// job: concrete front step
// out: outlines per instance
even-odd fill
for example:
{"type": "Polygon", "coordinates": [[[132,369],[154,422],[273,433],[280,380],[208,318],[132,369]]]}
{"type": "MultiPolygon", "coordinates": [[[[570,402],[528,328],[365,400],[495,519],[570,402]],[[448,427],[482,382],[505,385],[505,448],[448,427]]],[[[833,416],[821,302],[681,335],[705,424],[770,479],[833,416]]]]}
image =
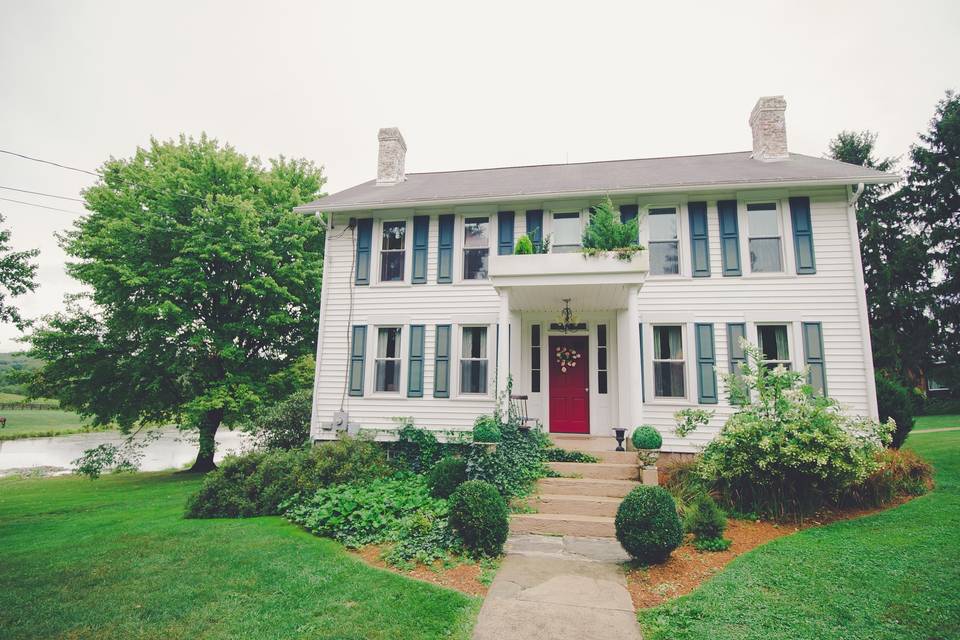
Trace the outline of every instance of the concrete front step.
{"type": "Polygon", "coordinates": [[[597,496],[621,498],[627,495],[634,487],[639,486],[640,482],[632,480],[611,479],[575,478],[543,478],[538,481],[539,493],[549,495],[566,495],[597,496]]]}
{"type": "Polygon", "coordinates": [[[535,498],[533,504],[538,513],[565,514],[572,515],[591,516],[614,517],[616,514],[622,499],[616,497],[554,494],[541,494],[535,498]]]}
{"type": "Polygon", "coordinates": [[[629,480],[636,480],[640,479],[639,467],[635,462],[631,464],[596,463],[549,462],[550,467],[555,471],[564,475],[575,475],[583,478],[629,480]]]}
{"type": "Polygon", "coordinates": [[[590,537],[615,537],[614,517],[543,513],[536,514],[516,514],[511,517],[510,526],[510,533],[515,534],[531,533],[590,537]]]}
{"type": "Polygon", "coordinates": [[[607,437],[583,435],[561,434],[550,434],[549,437],[555,446],[565,449],[593,453],[604,451],[614,451],[616,447],[616,440],[611,436],[607,437]]]}

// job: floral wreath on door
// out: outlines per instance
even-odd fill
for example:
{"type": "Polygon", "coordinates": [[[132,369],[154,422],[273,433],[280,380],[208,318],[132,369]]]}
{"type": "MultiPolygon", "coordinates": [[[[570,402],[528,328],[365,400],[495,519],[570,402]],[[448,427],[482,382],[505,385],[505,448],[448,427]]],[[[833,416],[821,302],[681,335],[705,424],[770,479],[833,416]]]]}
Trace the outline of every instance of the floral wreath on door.
{"type": "Polygon", "coordinates": [[[574,349],[569,347],[556,347],[555,352],[556,361],[560,368],[561,373],[566,373],[569,368],[573,368],[577,365],[577,361],[581,358],[581,354],[574,349]]]}

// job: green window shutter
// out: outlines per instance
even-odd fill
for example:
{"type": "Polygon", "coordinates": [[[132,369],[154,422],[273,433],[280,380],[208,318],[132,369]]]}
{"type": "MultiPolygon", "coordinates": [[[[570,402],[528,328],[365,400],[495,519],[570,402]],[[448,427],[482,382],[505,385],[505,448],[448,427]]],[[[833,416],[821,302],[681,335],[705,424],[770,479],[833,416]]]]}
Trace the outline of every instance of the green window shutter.
{"type": "Polygon", "coordinates": [[[427,282],[427,260],[428,256],[429,216],[415,216],[413,223],[412,284],[422,284],[427,282]]]}
{"type": "Polygon", "coordinates": [[[424,341],[425,329],[424,325],[410,325],[409,361],[408,370],[408,386],[407,397],[423,397],[424,361],[424,341]]]}
{"type": "Polygon", "coordinates": [[[713,325],[697,323],[695,327],[697,362],[698,400],[700,404],[716,404],[718,401],[717,384],[715,368],[714,331],[713,325]]]}
{"type": "Polygon", "coordinates": [[[434,383],[434,397],[443,398],[448,398],[450,394],[449,386],[450,372],[450,357],[451,325],[436,325],[435,352],[434,383]]]}
{"type": "Polygon", "coordinates": [[[497,214],[498,226],[498,255],[512,255],[514,247],[514,211],[502,211],[497,214]]]}
{"type": "Polygon", "coordinates": [[[822,331],[822,326],[820,322],[804,322],[802,325],[805,362],[809,370],[808,382],[816,395],[827,396],[827,388],[822,331]]]}
{"type": "Polygon", "coordinates": [[[526,234],[534,245],[535,248],[539,246],[543,239],[543,235],[542,231],[543,225],[543,210],[528,210],[526,213],[526,234]]]}
{"type": "Polygon", "coordinates": [[[710,277],[710,263],[707,221],[707,202],[689,202],[688,206],[691,240],[692,277],[710,277]]]}
{"type": "Polygon", "coordinates": [[[454,236],[454,214],[445,214],[439,216],[438,229],[438,260],[437,283],[452,283],[453,250],[454,236]]]}
{"type": "MultiPolygon", "coordinates": [[[[746,362],[746,354],[739,341],[746,338],[746,325],[743,323],[730,323],[726,325],[727,334],[728,360],[729,371],[739,380],[740,376],[740,365],[746,362]]],[[[738,399],[731,396],[730,400],[731,404],[743,404],[738,399]]],[[[728,389],[728,393],[732,393],[733,389],[728,389]]]]}
{"type": "Polygon", "coordinates": [[[815,258],[809,197],[790,197],[789,201],[793,231],[795,251],[796,269],[797,274],[816,274],[815,258]]]}
{"type": "Polygon", "coordinates": [[[639,333],[640,345],[639,349],[640,361],[640,378],[641,396],[641,400],[645,402],[644,368],[644,350],[643,327],[642,322],[639,326],[639,333]]]}
{"type": "Polygon", "coordinates": [[[352,331],[349,369],[349,379],[348,392],[350,396],[362,397],[364,392],[365,347],[367,326],[363,325],[354,325],[352,331]]]}
{"type": "Polygon", "coordinates": [[[737,204],[737,200],[724,200],[717,202],[720,230],[723,276],[742,276],[740,255],[737,204]]]}
{"type": "Polygon", "coordinates": [[[355,277],[355,284],[360,285],[369,285],[370,281],[370,267],[372,243],[372,230],[373,220],[370,218],[357,220],[356,254],[355,277]]]}

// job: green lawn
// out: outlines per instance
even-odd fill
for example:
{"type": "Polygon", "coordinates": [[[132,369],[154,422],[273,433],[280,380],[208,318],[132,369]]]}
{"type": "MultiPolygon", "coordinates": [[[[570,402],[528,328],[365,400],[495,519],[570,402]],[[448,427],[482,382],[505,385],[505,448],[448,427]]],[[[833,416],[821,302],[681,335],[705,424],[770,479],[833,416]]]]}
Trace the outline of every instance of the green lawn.
{"type": "Polygon", "coordinates": [[[0,410],[0,415],[7,419],[6,426],[0,429],[0,440],[18,439],[28,437],[41,437],[61,435],[81,432],[89,429],[81,417],[75,413],[58,409],[40,410],[12,409],[14,410],[0,410]]]}
{"type": "Polygon", "coordinates": [[[808,530],[774,541],[736,559],[694,593],[657,608],[639,613],[645,640],[740,640],[752,638],[793,640],[831,638],[875,640],[960,638],[960,431],[911,435],[907,444],[935,465],[937,486],[934,492],[893,509],[868,517],[808,530]]]}
{"type": "Polygon", "coordinates": [[[917,416],[915,423],[914,430],[920,430],[938,428],[960,427],[960,415],[935,415],[931,416],[917,416]]]}
{"type": "Polygon", "coordinates": [[[75,477],[0,481],[0,636],[6,640],[21,638],[140,638],[161,639],[234,638],[423,639],[468,637],[479,606],[479,600],[373,568],[347,555],[339,544],[312,536],[277,517],[236,520],[186,520],[181,517],[186,496],[198,486],[197,478],[181,474],[162,473],[105,477],[95,482],[75,477]]]}

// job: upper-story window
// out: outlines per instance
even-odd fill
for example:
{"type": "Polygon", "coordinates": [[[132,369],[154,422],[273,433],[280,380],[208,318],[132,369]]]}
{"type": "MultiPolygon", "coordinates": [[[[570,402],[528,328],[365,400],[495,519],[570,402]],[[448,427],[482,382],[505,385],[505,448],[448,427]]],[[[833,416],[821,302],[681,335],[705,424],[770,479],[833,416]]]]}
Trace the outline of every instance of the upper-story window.
{"type": "Polygon", "coordinates": [[[752,203],[747,205],[747,209],[749,233],[749,251],[752,272],[783,272],[782,263],[781,236],[778,207],[776,203],[770,203],[752,203]]]}
{"type": "Polygon", "coordinates": [[[763,357],[763,362],[765,366],[772,369],[779,365],[787,369],[791,369],[788,326],[784,324],[757,325],[759,347],[763,357]]]}
{"type": "Polygon", "coordinates": [[[580,249],[582,237],[579,213],[554,213],[553,217],[552,232],[553,252],[574,252],[580,249]]]}
{"type": "Polygon", "coordinates": [[[406,221],[385,221],[383,225],[381,248],[381,267],[380,280],[384,282],[404,281],[406,221]]]}
{"type": "Polygon", "coordinates": [[[487,344],[487,327],[462,327],[461,361],[461,393],[468,394],[487,394],[487,367],[488,363],[487,344]]]}
{"type": "Polygon", "coordinates": [[[655,397],[685,397],[685,374],[682,326],[653,326],[653,333],[654,351],[653,356],[655,397]]]}
{"type": "Polygon", "coordinates": [[[375,389],[379,392],[399,392],[400,368],[401,370],[400,347],[401,328],[397,327],[381,327],[378,331],[377,351],[375,361],[375,389]]]}
{"type": "Polygon", "coordinates": [[[465,218],[464,223],[463,280],[481,280],[487,278],[489,253],[489,218],[465,218]]]}
{"type": "Polygon", "coordinates": [[[670,207],[650,209],[648,217],[649,231],[650,271],[651,275],[679,274],[679,253],[677,225],[677,213],[676,208],[670,207]]]}

